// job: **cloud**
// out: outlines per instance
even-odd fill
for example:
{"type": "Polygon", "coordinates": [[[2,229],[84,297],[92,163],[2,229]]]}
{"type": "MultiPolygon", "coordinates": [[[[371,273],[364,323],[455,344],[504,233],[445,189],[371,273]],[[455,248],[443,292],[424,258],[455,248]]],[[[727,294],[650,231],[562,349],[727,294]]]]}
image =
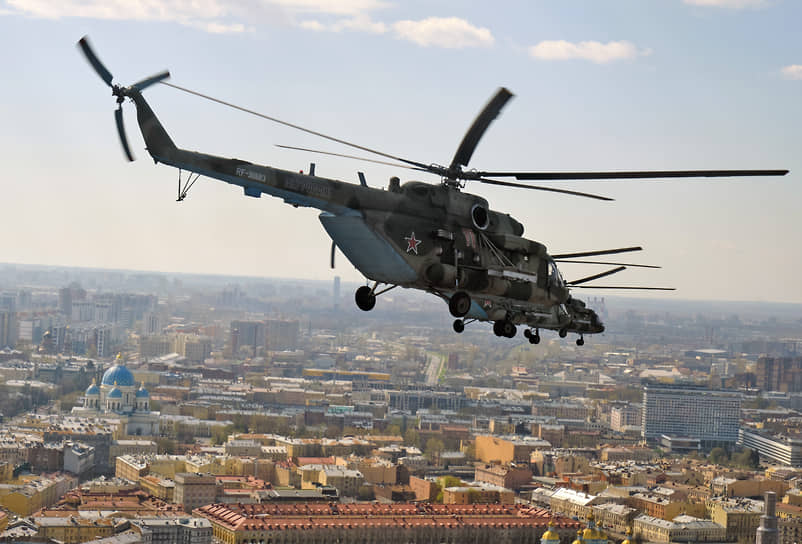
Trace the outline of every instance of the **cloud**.
{"type": "Polygon", "coordinates": [[[494,39],[490,31],[486,28],[476,27],[463,19],[455,17],[444,18],[436,17],[430,17],[419,21],[407,20],[398,21],[392,25],[397,37],[413,42],[422,47],[439,47],[455,49],[470,47],[488,47],[493,45],[494,39]]]}
{"type": "Polygon", "coordinates": [[[333,30],[352,29],[368,32],[387,31],[381,27],[382,23],[372,23],[368,17],[368,12],[390,6],[383,0],[151,0],[146,1],[126,0],[7,0],[0,13],[52,19],[75,18],[172,22],[213,33],[244,32],[251,29],[250,25],[260,22],[282,22],[319,30],[325,28],[320,22],[317,29],[314,21],[295,22],[298,16],[311,14],[346,17],[333,25],[333,30]]]}
{"type": "Polygon", "coordinates": [[[783,77],[793,80],[802,80],[802,65],[790,65],[782,68],[781,71],[783,77]]]}
{"type": "Polygon", "coordinates": [[[337,20],[331,23],[325,24],[317,20],[304,20],[298,23],[298,27],[308,30],[316,31],[320,32],[325,31],[331,32],[354,31],[375,34],[384,34],[389,30],[385,23],[373,21],[366,15],[358,15],[350,18],[337,20]]]}
{"type": "Polygon", "coordinates": [[[684,4],[706,7],[712,7],[734,9],[761,8],[767,6],[768,4],[767,0],[683,0],[684,4]]]}
{"type": "Polygon", "coordinates": [[[651,54],[651,50],[641,50],[629,41],[613,41],[606,43],[595,41],[584,41],[575,43],[563,40],[554,40],[552,41],[543,41],[529,48],[530,56],[542,60],[570,60],[579,59],[601,64],[619,60],[631,59],[651,54]]]}

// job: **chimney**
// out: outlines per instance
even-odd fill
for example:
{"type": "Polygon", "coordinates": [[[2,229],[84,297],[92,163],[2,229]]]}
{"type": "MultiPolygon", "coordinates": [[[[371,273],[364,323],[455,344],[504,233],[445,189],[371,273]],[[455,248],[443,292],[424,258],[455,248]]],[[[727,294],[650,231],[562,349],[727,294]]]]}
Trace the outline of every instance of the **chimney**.
{"type": "Polygon", "coordinates": [[[761,518],[760,525],[756,532],[756,544],[778,544],[778,524],[776,516],[776,493],[770,491],[765,493],[764,506],[764,514],[761,518]]]}

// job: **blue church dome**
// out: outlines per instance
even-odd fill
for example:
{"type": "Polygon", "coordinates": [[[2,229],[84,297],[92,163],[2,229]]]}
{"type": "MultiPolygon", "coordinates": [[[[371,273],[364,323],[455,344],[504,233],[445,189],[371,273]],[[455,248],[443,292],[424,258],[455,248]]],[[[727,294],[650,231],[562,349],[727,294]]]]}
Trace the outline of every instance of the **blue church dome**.
{"type": "Polygon", "coordinates": [[[122,364],[116,364],[105,372],[102,378],[102,385],[115,385],[126,386],[134,386],[135,382],[133,374],[122,364]]]}
{"type": "Polygon", "coordinates": [[[138,398],[147,398],[149,397],[149,393],[147,389],[146,390],[143,384],[137,391],[135,395],[137,399],[138,398]]]}
{"type": "Polygon", "coordinates": [[[96,383],[95,383],[93,379],[93,383],[89,386],[85,392],[85,395],[98,395],[100,394],[100,390],[96,383]]]}
{"type": "Polygon", "coordinates": [[[110,390],[107,396],[107,398],[117,398],[121,399],[123,395],[121,390],[115,386],[112,390],[110,390]]]}

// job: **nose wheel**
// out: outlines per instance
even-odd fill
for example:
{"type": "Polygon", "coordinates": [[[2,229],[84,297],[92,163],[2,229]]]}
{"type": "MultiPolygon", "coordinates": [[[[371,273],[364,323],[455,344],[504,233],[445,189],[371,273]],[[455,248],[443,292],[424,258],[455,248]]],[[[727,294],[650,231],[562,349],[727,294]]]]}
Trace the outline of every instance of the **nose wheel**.
{"type": "Polygon", "coordinates": [[[576,345],[579,346],[583,346],[585,342],[582,335],[576,341],[576,345]]]}
{"type": "Polygon", "coordinates": [[[463,332],[465,328],[465,324],[463,320],[461,319],[455,319],[453,323],[453,330],[457,333],[461,333],[463,332]]]}

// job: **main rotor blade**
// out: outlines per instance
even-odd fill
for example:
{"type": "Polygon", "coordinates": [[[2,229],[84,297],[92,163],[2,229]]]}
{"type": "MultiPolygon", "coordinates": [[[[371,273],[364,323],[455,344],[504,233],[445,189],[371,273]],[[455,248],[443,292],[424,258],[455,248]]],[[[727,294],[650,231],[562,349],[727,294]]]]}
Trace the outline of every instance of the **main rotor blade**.
{"type": "Polygon", "coordinates": [[[633,247],[621,248],[614,249],[583,252],[566,254],[552,255],[552,259],[567,259],[577,257],[583,257],[590,256],[614,254],[630,252],[641,251],[644,249],[638,245],[633,247]]]}
{"type": "Polygon", "coordinates": [[[87,59],[101,79],[110,87],[112,87],[112,82],[113,76],[106,68],[94,52],[87,36],[84,36],[79,40],[78,45],[87,59]]]}
{"type": "Polygon", "coordinates": [[[623,290],[642,290],[665,291],[673,291],[677,290],[676,288],[658,287],[645,287],[623,286],[596,286],[578,285],[576,286],[570,286],[570,288],[591,289],[600,289],[623,290]]]}
{"type": "Polygon", "coordinates": [[[396,167],[419,171],[429,171],[422,168],[410,166],[402,164],[387,162],[351,155],[331,152],[307,148],[298,147],[279,144],[273,144],[277,147],[285,149],[295,150],[319,154],[340,157],[357,160],[396,167]]]}
{"type": "Polygon", "coordinates": [[[612,275],[622,271],[627,268],[624,266],[619,266],[619,267],[597,274],[572,281],[565,283],[569,286],[577,286],[584,283],[612,275]]]}
{"type": "Polygon", "coordinates": [[[165,70],[142,80],[132,85],[132,87],[140,91],[152,85],[170,77],[169,71],[165,70]]]}
{"type": "Polygon", "coordinates": [[[380,156],[421,168],[423,170],[439,174],[446,169],[441,168],[438,169],[433,166],[406,159],[366,147],[340,139],[294,124],[227,102],[165,81],[161,81],[162,84],[176,89],[246,113],[251,114],[276,123],[285,126],[357,149],[380,156]]]}
{"type": "Polygon", "coordinates": [[[115,120],[120,140],[122,146],[128,161],[130,162],[134,160],[134,158],[130,150],[129,144],[128,144],[123,122],[122,104],[115,111],[115,120]]]}
{"type": "Polygon", "coordinates": [[[496,93],[486,105],[476,118],[471,126],[466,133],[455,154],[449,169],[455,170],[461,166],[467,166],[480,140],[490,125],[513,95],[508,89],[503,87],[498,89],[496,93]]]}
{"type": "Polygon", "coordinates": [[[519,180],[558,181],[563,180],[605,180],[679,178],[714,177],[774,176],[785,176],[789,170],[688,170],[666,171],[623,171],[601,172],[467,172],[478,177],[514,177],[519,180]]]}
{"type": "Polygon", "coordinates": [[[472,180],[488,184],[513,187],[552,192],[584,197],[589,198],[606,201],[613,201],[614,199],[598,195],[562,189],[558,189],[551,187],[546,187],[509,182],[484,178],[477,178],[472,180]]]}
{"type": "Polygon", "coordinates": [[[574,260],[566,259],[554,259],[555,262],[579,264],[610,265],[617,265],[629,267],[649,268],[654,269],[661,269],[661,266],[626,263],[599,261],[574,260]]]}

